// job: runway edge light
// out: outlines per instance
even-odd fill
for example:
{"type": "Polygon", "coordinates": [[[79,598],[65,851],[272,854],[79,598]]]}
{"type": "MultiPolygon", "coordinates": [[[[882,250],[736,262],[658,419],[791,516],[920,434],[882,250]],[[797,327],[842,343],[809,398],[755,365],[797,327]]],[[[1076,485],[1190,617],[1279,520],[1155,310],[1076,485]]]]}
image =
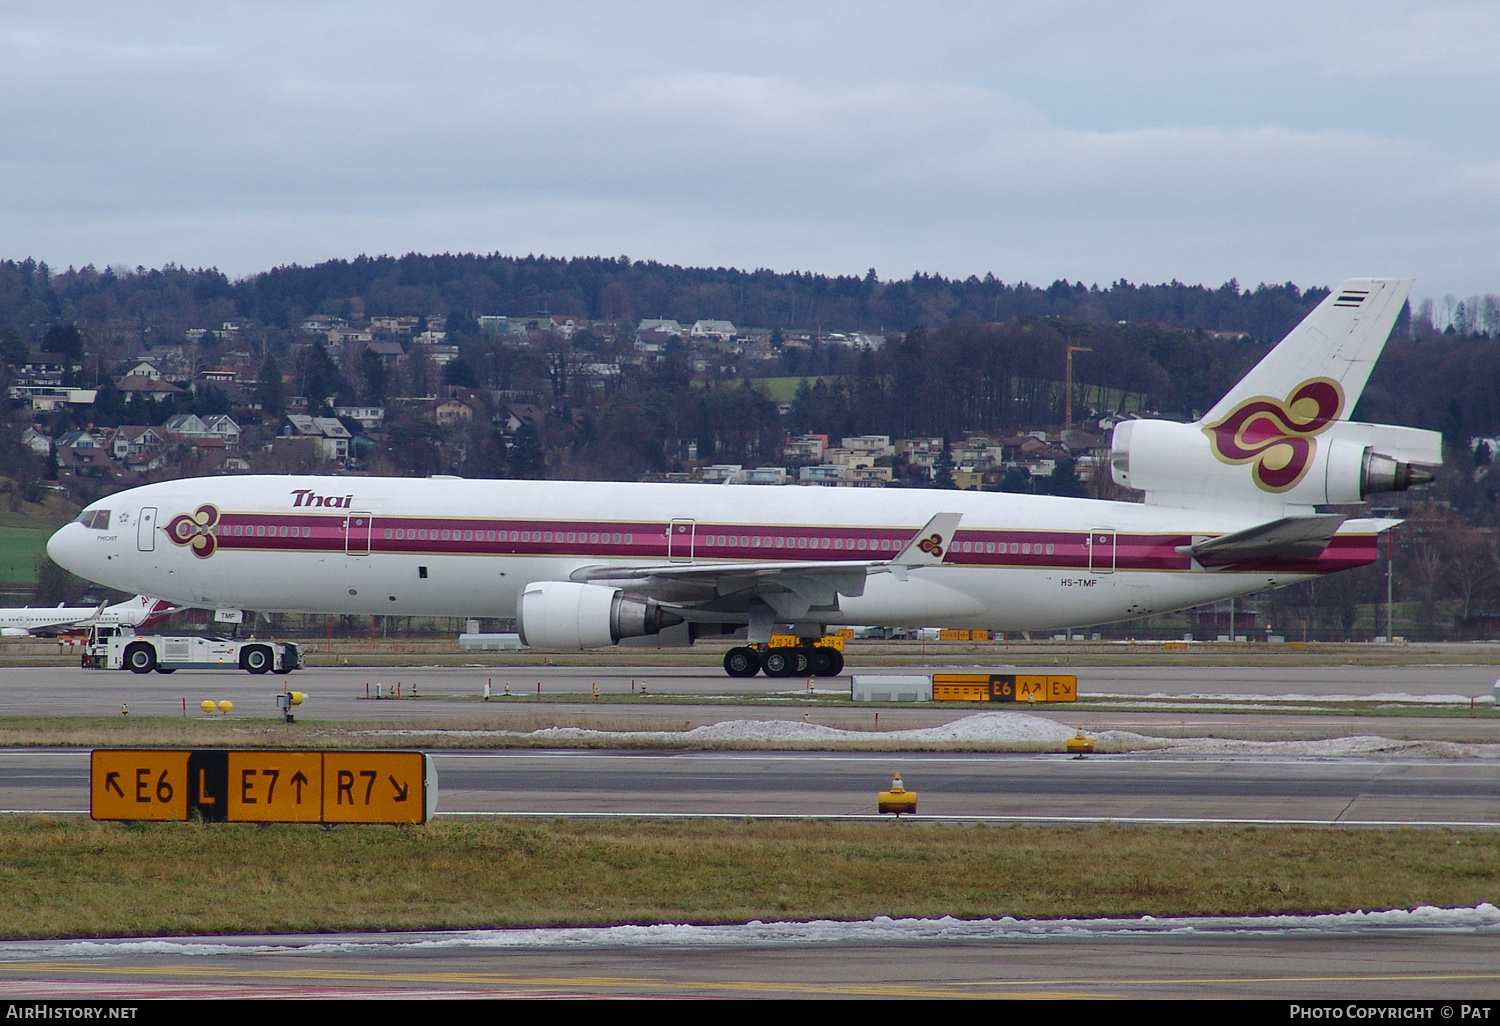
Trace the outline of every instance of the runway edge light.
{"type": "Polygon", "coordinates": [[[1066,752],[1080,758],[1095,751],[1093,739],[1086,736],[1082,727],[1080,726],[1075,736],[1067,739],[1065,748],[1066,752]]]}
{"type": "Polygon", "coordinates": [[[878,792],[878,813],[883,814],[915,814],[917,809],[917,792],[904,789],[901,776],[899,772],[894,775],[890,790],[878,792]]]}

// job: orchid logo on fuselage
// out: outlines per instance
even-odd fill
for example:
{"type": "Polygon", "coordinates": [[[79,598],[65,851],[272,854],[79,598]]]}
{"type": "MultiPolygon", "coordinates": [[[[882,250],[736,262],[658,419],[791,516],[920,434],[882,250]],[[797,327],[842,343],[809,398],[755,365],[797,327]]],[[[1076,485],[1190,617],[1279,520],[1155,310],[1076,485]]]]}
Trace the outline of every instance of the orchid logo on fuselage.
{"type": "Polygon", "coordinates": [[[217,546],[214,530],[218,523],[220,513],[214,505],[204,504],[191,514],[179,514],[170,521],[166,528],[167,533],[172,542],[178,545],[189,545],[195,557],[206,558],[213,554],[217,546]]]}
{"type": "Polygon", "coordinates": [[[1344,406],[1344,395],[1339,384],[1331,379],[1317,378],[1300,384],[1284,401],[1265,396],[1254,397],[1241,403],[1222,420],[1203,429],[1217,458],[1231,464],[1253,463],[1252,476],[1257,486],[1272,493],[1286,491],[1298,484],[1306,473],[1316,452],[1316,437],[1334,423],[1344,406]]]}

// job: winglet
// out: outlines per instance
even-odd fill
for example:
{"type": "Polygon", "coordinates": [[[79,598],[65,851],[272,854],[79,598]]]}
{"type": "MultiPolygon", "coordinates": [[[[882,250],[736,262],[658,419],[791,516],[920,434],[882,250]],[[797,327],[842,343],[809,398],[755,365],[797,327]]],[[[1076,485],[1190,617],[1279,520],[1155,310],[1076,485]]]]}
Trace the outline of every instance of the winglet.
{"type": "Polygon", "coordinates": [[[889,561],[889,565],[907,567],[934,566],[942,563],[954,536],[961,517],[960,513],[944,512],[937,514],[889,561]]]}

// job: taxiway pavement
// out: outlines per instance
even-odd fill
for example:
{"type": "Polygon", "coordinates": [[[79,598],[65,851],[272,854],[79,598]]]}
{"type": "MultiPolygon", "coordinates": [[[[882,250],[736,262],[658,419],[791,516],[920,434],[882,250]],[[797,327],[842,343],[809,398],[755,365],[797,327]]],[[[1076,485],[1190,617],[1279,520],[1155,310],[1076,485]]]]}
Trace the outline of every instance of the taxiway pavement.
{"type": "Polygon", "coordinates": [[[579,946],[565,943],[513,950],[454,944],[451,934],[344,935],[317,937],[187,938],[119,945],[68,942],[0,944],[0,997],[84,1001],[162,998],[371,997],[561,997],[572,996],[827,998],[1180,998],[1229,997],[1289,1000],[1434,1000],[1456,1019],[1460,1001],[1500,999],[1500,971],[1495,965],[1496,938],[1492,933],[1413,931],[1406,934],[1322,936],[1304,930],[1259,935],[1059,937],[998,940],[986,943],[890,943],[874,945],[579,946]]]}
{"type": "MultiPolygon", "coordinates": [[[[897,771],[918,795],[921,817],[1059,822],[1292,823],[1342,825],[1500,827],[1500,762],[1469,760],[1279,759],[1188,758],[1158,755],[1093,757],[1083,760],[1051,755],[878,752],[677,752],[511,750],[434,752],[439,781],[439,815],[551,815],[874,816],[876,795],[897,771]]],[[[82,812],[88,809],[88,751],[9,748],[0,752],[0,808],[15,811],[82,812]]]]}

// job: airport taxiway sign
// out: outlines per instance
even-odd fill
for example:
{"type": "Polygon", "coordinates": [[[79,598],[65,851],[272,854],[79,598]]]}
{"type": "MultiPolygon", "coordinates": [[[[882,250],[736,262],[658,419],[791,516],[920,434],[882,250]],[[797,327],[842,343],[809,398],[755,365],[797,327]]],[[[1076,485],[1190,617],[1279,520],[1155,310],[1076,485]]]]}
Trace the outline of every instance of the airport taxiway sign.
{"type": "Polygon", "coordinates": [[[426,760],[420,752],[328,752],[323,754],[323,822],[335,823],[423,823],[426,815],[424,791],[426,760]]]}
{"type": "Polygon", "coordinates": [[[94,750],[91,754],[90,784],[91,794],[91,817],[97,820],[183,820],[188,818],[188,751],[130,750],[94,750]]]}
{"type": "Polygon", "coordinates": [[[940,674],[933,674],[933,700],[938,701],[1044,702],[1072,702],[1077,700],[1077,675],[1009,674],[940,674]]]}
{"type": "Polygon", "coordinates": [[[428,821],[436,807],[437,781],[430,757],[414,751],[369,751],[219,750],[96,750],[91,753],[90,811],[94,820],[186,820],[194,816],[206,821],[419,824],[428,821]]]}

